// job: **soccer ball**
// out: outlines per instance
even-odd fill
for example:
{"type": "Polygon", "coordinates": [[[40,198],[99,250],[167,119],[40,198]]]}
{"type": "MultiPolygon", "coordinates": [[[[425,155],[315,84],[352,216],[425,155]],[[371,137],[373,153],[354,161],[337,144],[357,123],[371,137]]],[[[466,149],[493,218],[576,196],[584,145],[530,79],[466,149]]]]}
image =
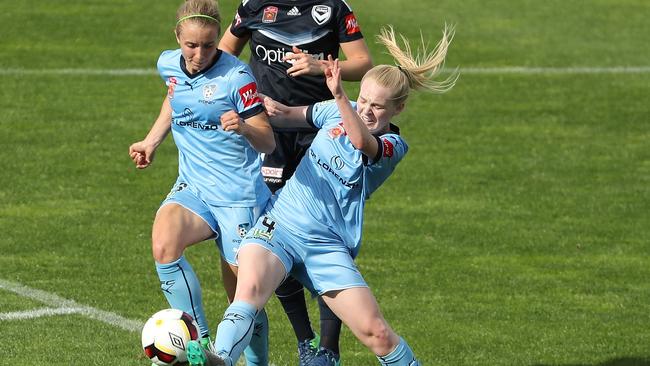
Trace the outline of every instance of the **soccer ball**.
{"type": "Polygon", "coordinates": [[[199,336],[198,325],[191,316],[187,313],[177,309],[164,309],[151,316],[144,326],[142,332],[142,346],[145,354],[154,364],[164,366],[187,361],[186,351],[187,343],[191,340],[197,340],[199,336]]]}

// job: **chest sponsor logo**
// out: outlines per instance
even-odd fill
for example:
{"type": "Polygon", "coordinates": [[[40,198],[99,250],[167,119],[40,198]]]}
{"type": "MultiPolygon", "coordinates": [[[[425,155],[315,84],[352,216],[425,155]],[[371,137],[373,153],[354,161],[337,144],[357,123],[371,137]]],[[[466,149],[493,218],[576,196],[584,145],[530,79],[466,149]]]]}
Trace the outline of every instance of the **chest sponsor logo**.
{"type": "MultiPolygon", "coordinates": [[[[260,44],[255,47],[255,53],[261,60],[269,65],[273,63],[281,63],[285,62],[291,64],[294,62],[292,61],[283,61],[285,56],[294,54],[290,51],[286,51],[282,48],[278,48],[274,49],[267,48],[260,44]]],[[[302,52],[310,55],[317,60],[324,60],[325,58],[324,53],[316,54],[309,54],[308,50],[302,50],[302,52]]]]}
{"type": "Polygon", "coordinates": [[[345,163],[342,157],[337,155],[334,155],[330,160],[330,165],[337,170],[340,170],[344,168],[345,167],[345,163]]]}
{"type": "Polygon", "coordinates": [[[345,19],[346,33],[347,35],[351,35],[360,32],[360,28],[358,24],[357,20],[354,14],[351,13],[346,16],[345,19]]]}
{"type": "Polygon", "coordinates": [[[341,136],[345,136],[346,134],[346,132],[344,128],[342,123],[341,122],[338,126],[331,128],[328,132],[329,137],[333,139],[335,139],[341,136]]]}
{"type": "Polygon", "coordinates": [[[172,99],[174,95],[175,88],[178,82],[176,78],[174,77],[170,77],[168,80],[168,95],[169,99],[172,99]]]}
{"type": "Polygon", "coordinates": [[[330,163],[323,161],[310,147],[309,152],[310,156],[315,164],[326,172],[330,174],[342,185],[347,188],[353,189],[359,187],[359,183],[351,182],[345,178],[339,175],[335,170],[338,169],[335,164],[339,164],[343,163],[342,159],[339,161],[334,158],[338,157],[336,156],[330,159],[330,163]]]}
{"type": "Polygon", "coordinates": [[[276,21],[278,10],[278,8],[274,6],[269,6],[264,9],[262,20],[263,23],[272,23],[276,21]]]}
{"type": "Polygon", "coordinates": [[[324,24],[330,19],[332,11],[330,7],[325,5],[316,5],[312,7],[311,15],[314,20],[318,25],[322,25],[324,24]]]}
{"type": "Polygon", "coordinates": [[[383,150],[383,157],[387,157],[389,158],[393,156],[394,154],[394,146],[392,142],[385,138],[382,138],[383,150]]]}
{"type": "Polygon", "coordinates": [[[239,93],[245,108],[247,108],[254,105],[254,104],[261,103],[261,101],[257,92],[257,87],[255,82],[252,82],[239,89],[239,93]]]}

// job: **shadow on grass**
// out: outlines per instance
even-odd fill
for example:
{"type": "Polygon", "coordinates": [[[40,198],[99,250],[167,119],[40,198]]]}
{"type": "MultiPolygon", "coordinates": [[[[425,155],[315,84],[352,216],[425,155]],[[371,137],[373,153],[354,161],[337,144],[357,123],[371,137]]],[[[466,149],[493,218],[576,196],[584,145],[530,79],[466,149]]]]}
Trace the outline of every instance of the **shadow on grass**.
{"type": "Polygon", "coordinates": [[[554,364],[537,364],[532,366],[650,366],[650,358],[640,358],[627,357],[623,358],[618,358],[610,360],[595,364],[564,364],[560,365],[554,364]]]}

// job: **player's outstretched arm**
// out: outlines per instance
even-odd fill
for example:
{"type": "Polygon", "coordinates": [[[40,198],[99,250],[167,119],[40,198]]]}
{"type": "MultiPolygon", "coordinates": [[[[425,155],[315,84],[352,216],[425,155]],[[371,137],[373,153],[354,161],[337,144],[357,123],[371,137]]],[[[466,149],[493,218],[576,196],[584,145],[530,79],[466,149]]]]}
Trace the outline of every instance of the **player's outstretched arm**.
{"type": "Polygon", "coordinates": [[[260,94],[272,126],[278,128],[293,128],[310,127],[306,118],[307,106],[299,106],[293,107],[287,106],[267,96],[260,94]]]}
{"type": "Polygon", "coordinates": [[[129,148],[129,154],[138,169],[143,169],[148,167],[153,161],[156,149],[160,145],[171,129],[171,123],[172,109],[168,98],[165,97],[158,117],[144,140],[132,144],[129,148]]]}

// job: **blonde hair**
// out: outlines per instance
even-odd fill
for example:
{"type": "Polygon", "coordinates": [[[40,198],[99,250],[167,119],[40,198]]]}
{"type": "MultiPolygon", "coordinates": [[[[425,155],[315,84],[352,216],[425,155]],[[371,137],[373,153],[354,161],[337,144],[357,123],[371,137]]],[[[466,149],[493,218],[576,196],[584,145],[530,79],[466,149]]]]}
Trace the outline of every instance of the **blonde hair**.
{"type": "Polygon", "coordinates": [[[392,26],[380,29],[380,33],[377,37],[378,42],[383,44],[394,59],[397,65],[379,65],[374,67],[365,74],[363,78],[371,78],[379,85],[394,91],[392,100],[398,105],[404,102],[408,98],[410,90],[424,90],[439,93],[444,93],[452,88],[459,76],[457,69],[445,79],[440,81],[433,79],[439,74],[444,62],[448,48],[453,38],[454,29],[445,25],[442,37],[432,52],[428,52],[422,37],[422,49],[413,54],[409,41],[401,33],[400,36],[404,44],[403,49],[399,46],[392,26]]]}
{"type": "Polygon", "coordinates": [[[181,4],[176,13],[177,24],[176,25],[176,34],[180,34],[182,24],[187,21],[191,21],[196,22],[203,26],[217,25],[218,33],[221,31],[221,18],[217,2],[214,0],[187,0],[182,4],[181,4]]]}

